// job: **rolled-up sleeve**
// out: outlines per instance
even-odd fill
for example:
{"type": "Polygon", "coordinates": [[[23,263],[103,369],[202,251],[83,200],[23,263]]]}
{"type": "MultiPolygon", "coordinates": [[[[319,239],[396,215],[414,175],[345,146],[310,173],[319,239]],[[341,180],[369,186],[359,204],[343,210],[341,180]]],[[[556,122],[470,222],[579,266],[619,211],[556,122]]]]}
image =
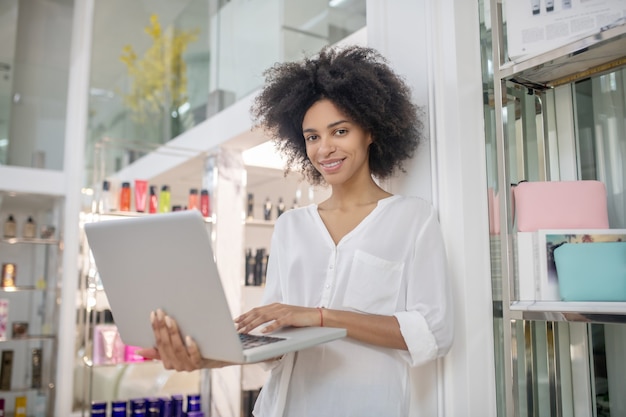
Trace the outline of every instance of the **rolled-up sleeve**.
{"type": "Polygon", "coordinates": [[[411,366],[415,366],[444,355],[449,351],[453,340],[453,323],[451,291],[447,274],[447,265],[445,248],[439,224],[433,209],[416,237],[412,260],[409,264],[406,290],[405,311],[400,311],[394,314],[399,323],[401,332],[408,348],[406,359],[411,366]]]}

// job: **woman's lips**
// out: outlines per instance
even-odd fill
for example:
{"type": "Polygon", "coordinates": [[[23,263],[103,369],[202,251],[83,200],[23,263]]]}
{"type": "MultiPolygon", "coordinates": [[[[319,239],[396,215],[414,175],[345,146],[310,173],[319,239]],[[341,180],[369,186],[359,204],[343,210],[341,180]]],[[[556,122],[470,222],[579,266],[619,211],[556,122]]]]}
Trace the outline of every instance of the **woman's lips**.
{"type": "Polygon", "coordinates": [[[338,170],[341,166],[344,160],[345,159],[341,159],[339,160],[327,161],[321,162],[319,163],[321,168],[326,172],[333,172],[338,170]]]}

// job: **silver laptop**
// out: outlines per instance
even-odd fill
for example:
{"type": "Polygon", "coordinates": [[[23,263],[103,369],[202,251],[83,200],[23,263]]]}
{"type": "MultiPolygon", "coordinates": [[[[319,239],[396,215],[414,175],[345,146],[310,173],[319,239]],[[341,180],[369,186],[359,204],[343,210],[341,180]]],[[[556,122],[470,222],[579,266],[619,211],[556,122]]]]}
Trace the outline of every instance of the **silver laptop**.
{"type": "Polygon", "coordinates": [[[253,347],[244,347],[243,337],[236,330],[214,259],[210,237],[210,226],[197,210],[190,210],[103,221],[85,224],[85,232],[116,324],[123,342],[128,345],[150,347],[154,345],[154,337],[150,321],[150,312],[161,309],[176,320],[183,335],[190,335],[198,345],[203,357],[238,363],[250,363],[264,360],[347,336],[345,329],[321,327],[287,328],[265,335],[265,340],[251,342],[253,347]]]}

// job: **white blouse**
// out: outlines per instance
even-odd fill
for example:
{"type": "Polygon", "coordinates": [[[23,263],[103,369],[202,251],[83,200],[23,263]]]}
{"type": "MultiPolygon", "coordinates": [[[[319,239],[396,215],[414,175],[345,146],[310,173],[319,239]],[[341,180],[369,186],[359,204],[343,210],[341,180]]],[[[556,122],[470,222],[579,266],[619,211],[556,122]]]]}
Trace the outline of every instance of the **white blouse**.
{"type": "Polygon", "coordinates": [[[445,250],[435,211],[429,203],[417,197],[392,196],[378,202],[377,206],[362,222],[335,245],[322,220],[315,205],[287,211],[277,219],[272,239],[263,304],[277,302],[294,305],[344,310],[383,315],[395,315],[409,351],[373,346],[348,338],[331,342],[288,355],[273,363],[269,379],[261,391],[254,410],[255,417],[333,417],[378,417],[407,416],[410,401],[409,366],[416,366],[445,354],[451,346],[453,333],[450,290],[446,272],[445,250]]]}

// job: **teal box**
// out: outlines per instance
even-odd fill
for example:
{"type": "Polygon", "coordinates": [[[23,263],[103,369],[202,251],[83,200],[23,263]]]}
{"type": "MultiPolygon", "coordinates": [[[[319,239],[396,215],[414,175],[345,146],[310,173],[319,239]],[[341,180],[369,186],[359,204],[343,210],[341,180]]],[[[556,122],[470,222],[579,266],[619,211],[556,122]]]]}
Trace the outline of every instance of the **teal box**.
{"type": "Polygon", "coordinates": [[[626,301],[626,242],[618,242],[565,243],[554,249],[554,259],[556,266],[560,295],[563,301],[626,301]]]}

